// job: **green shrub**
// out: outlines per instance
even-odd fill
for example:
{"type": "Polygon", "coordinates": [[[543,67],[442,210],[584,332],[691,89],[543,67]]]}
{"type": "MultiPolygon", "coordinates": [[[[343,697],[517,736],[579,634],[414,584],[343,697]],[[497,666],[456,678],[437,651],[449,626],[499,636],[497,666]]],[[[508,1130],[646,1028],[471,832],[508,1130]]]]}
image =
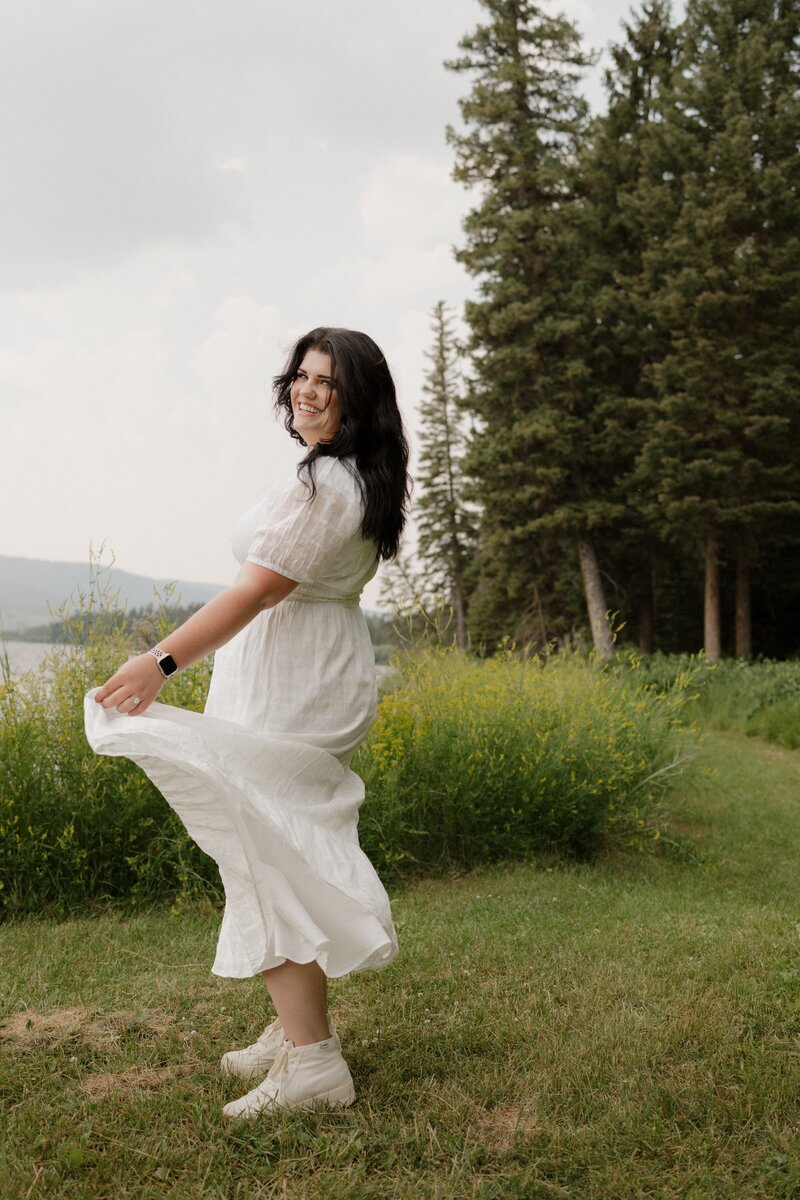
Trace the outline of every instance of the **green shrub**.
{"type": "Polygon", "coordinates": [[[381,700],[377,720],[353,767],[366,779],[367,798],[360,825],[361,843],[374,862],[395,873],[414,867],[465,866],[546,851],[589,857],[611,838],[641,847],[660,837],[661,807],[670,783],[687,761],[688,739],[679,719],[686,687],[658,693],[631,670],[616,676],[591,662],[570,655],[544,661],[516,658],[510,654],[479,662],[451,648],[422,651],[395,662],[399,685],[381,700]]]}

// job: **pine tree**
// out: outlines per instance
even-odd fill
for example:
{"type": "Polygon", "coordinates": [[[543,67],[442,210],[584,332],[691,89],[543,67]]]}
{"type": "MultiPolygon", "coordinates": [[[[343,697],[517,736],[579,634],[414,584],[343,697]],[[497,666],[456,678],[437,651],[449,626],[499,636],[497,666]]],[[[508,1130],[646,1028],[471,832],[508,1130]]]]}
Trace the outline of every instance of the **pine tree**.
{"type": "Polygon", "coordinates": [[[655,320],[642,258],[649,239],[667,234],[678,200],[665,192],[659,164],[653,165],[648,144],[652,129],[660,120],[664,98],[669,92],[679,44],[667,0],[651,0],[624,25],[625,41],[611,47],[612,67],[604,74],[609,109],[594,120],[580,155],[584,296],[581,306],[586,317],[587,397],[595,472],[604,467],[606,495],[619,501],[618,519],[598,541],[611,578],[611,595],[626,621],[632,617],[643,653],[653,651],[655,634],[655,579],[664,560],[659,522],[651,520],[637,463],[653,415],[654,393],[649,370],[665,353],[669,338],[655,320]]]}
{"type": "Polygon", "coordinates": [[[683,54],[672,103],[660,132],[660,146],[680,180],[684,199],[672,233],[662,244],[652,243],[648,253],[657,278],[656,312],[671,335],[670,348],[655,372],[660,409],[641,460],[646,474],[657,480],[656,501],[665,521],[684,540],[692,532],[702,546],[705,565],[705,649],[710,658],[719,658],[723,646],[720,617],[720,566],[726,554],[735,554],[737,590],[735,652],[750,655],[750,566],[760,544],[775,537],[799,511],[800,337],[800,156],[800,103],[797,44],[800,8],[791,0],[690,0],[683,32],[683,54]]]}
{"type": "Polygon", "coordinates": [[[704,564],[705,648],[712,658],[721,654],[721,588],[735,581],[735,651],[746,656],[752,651],[750,604],[752,566],[769,566],[776,594],[758,577],[755,600],[770,611],[770,646],[797,585],[781,568],[775,546],[795,547],[800,498],[800,205],[798,38],[800,14],[796,0],[690,0],[685,25],[673,30],[667,2],[649,0],[613,54],[608,115],[589,126],[576,86],[584,60],[570,24],[546,17],[535,4],[482,0],[491,19],[461,43],[466,55],[451,66],[474,75],[472,91],[462,105],[467,132],[448,135],[457,152],[456,177],[480,189],[481,200],[465,222],[466,244],[459,257],[480,281],[480,298],[467,307],[475,376],[467,401],[481,424],[466,463],[483,513],[469,621],[478,639],[523,631],[543,641],[568,630],[579,614],[573,552],[577,549],[595,642],[609,653],[603,582],[621,607],[637,607],[640,642],[653,645],[653,577],[658,577],[664,636],[677,647],[693,637],[691,569],[696,553],[704,564]]]}
{"type": "Polygon", "coordinates": [[[480,190],[481,200],[465,220],[466,245],[457,256],[480,281],[480,299],[467,305],[475,377],[466,401],[480,420],[479,434],[470,444],[468,467],[482,511],[480,558],[481,582],[471,607],[476,635],[519,632],[521,620],[550,636],[537,579],[550,574],[551,592],[570,592],[563,573],[574,574],[577,554],[594,641],[604,658],[613,653],[601,575],[594,546],[594,530],[610,517],[608,504],[596,488],[586,430],[586,364],[574,283],[580,272],[581,246],[576,231],[576,157],[589,112],[577,89],[583,69],[590,64],[574,27],[563,17],[551,17],[529,0],[481,0],[490,20],[460,42],[464,56],[446,65],[473,76],[471,94],[460,103],[466,131],[447,130],[456,152],[455,178],[480,190]]]}
{"type": "Polygon", "coordinates": [[[419,465],[417,473],[418,496],[416,506],[418,533],[418,558],[424,570],[426,591],[443,595],[452,607],[457,645],[463,648],[467,645],[465,577],[475,540],[474,518],[465,501],[463,466],[466,442],[464,413],[460,407],[459,350],[453,329],[454,319],[441,300],[432,312],[433,348],[426,356],[430,363],[420,405],[419,465]]]}

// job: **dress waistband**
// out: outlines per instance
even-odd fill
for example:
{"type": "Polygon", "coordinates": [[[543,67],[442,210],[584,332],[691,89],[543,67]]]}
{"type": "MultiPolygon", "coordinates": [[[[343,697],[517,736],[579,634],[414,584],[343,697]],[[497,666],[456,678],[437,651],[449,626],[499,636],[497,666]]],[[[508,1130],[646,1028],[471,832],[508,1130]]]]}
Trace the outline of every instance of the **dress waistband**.
{"type": "Polygon", "coordinates": [[[360,600],[360,593],[355,595],[335,595],[316,593],[306,590],[302,590],[298,587],[288,594],[283,602],[291,601],[303,603],[314,603],[337,604],[345,607],[358,608],[360,600]]]}

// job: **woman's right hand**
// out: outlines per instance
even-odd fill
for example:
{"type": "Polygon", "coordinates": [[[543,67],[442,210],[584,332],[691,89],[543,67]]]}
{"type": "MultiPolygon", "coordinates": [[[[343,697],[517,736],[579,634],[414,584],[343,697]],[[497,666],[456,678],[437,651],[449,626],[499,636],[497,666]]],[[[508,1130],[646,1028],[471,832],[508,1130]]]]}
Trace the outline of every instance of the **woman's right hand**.
{"type": "Polygon", "coordinates": [[[155,658],[147,652],[129,660],[102,685],[93,698],[106,709],[116,708],[118,712],[130,715],[142,715],[159,694],[166,681],[159,668],[155,658]]]}

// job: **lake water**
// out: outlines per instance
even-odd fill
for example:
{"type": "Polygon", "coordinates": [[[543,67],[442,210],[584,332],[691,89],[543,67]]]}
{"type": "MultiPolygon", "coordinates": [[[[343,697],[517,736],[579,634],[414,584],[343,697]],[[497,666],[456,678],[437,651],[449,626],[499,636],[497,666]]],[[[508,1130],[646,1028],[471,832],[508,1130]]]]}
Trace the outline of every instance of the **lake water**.
{"type": "Polygon", "coordinates": [[[9,640],[0,644],[0,650],[5,649],[8,654],[11,670],[14,675],[19,675],[35,667],[52,647],[51,643],[38,643],[9,640]]]}
{"type": "MultiPolygon", "coordinates": [[[[52,647],[52,643],[37,643],[9,640],[4,643],[0,642],[0,649],[5,648],[8,655],[13,675],[19,675],[35,667],[52,647]]],[[[376,669],[379,681],[391,672],[391,668],[379,664],[376,669]]]]}

